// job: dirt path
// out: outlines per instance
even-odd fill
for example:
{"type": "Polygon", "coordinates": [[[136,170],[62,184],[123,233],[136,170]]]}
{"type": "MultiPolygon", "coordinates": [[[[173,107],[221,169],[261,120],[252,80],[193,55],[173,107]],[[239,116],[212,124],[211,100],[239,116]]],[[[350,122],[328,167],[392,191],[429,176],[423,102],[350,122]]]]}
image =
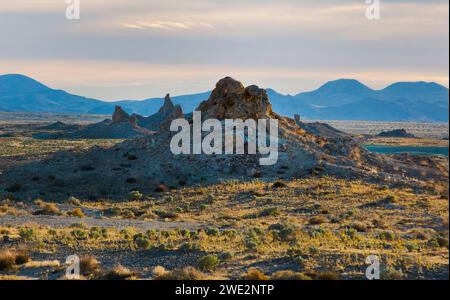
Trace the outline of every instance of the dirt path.
{"type": "Polygon", "coordinates": [[[7,216],[0,217],[0,226],[15,226],[34,225],[47,226],[53,228],[64,228],[69,226],[72,224],[81,222],[91,227],[95,226],[98,227],[122,229],[131,227],[142,230],[161,229],[169,229],[184,228],[190,230],[194,230],[203,227],[202,224],[192,222],[178,221],[165,222],[161,221],[148,221],[125,219],[91,218],[87,217],[85,218],[69,217],[47,216],[36,216],[32,215],[18,216],[5,215],[7,216]]]}

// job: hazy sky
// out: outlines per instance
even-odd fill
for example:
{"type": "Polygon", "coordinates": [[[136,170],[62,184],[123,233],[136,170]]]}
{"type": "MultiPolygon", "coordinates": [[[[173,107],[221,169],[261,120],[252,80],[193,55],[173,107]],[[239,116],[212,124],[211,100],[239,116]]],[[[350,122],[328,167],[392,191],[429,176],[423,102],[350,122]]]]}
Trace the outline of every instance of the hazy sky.
{"type": "Polygon", "coordinates": [[[316,88],[327,81],[342,78],[356,78],[374,88],[381,88],[395,81],[435,81],[448,86],[449,55],[449,0],[381,0],[381,20],[369,21],[365,16],[367,4],[362,0],[81,0],[81,21],[70,21],[65,18],[66,0],[0,0],[0,74],[19,73],[30,76],[52,87],[63,89],[76,94],[108,100],[116,99],[140,99],[164,95],[168,92],[175,95],[210,90],[219,78],[230,75],[247,85],[254,84],[292,94],[316,88]]]}

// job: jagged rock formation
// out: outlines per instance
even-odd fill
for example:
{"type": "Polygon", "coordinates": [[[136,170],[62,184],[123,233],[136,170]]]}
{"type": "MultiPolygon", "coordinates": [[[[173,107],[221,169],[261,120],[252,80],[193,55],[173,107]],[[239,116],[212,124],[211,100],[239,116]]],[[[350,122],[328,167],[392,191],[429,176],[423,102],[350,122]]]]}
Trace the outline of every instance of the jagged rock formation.
{"type": "Polygon", "coordinates": [[[93,149],[84,153],[58,153],[43,160],[7,170],[0,177],[0,189],[18,182],[22,184],[21,190],[14,194],[18,197],[43,197],[50,196],[54,199],[66,199],[69,194],[84,198],[98,198],[105,197],[123,199],[130,191],[135,189],[145,193],[152,193],[155,187],[161,184],[176,188],[185,185],[218,183],[225,180],[260,177],[268,181],[283,178],[289,179],[321,174],[349,178],[356,178],[383,182],[384,184],[397,183],[418,185],[432,179],[434,183],[445,182],[448,178],[448,170],[439,167],[440,161],[430,158],[425,165],[411,161],[399,160],[392,156],[371,154],[350,137],[341,133],[330,126],[321,124],[309,124],[273,113],[266,92],[256,86],[244,87],[240,82],[228,77],[219,81],[211,96],[198,107],[204,118],[256,119],[267,118],[277,119],[279,124],[279,150],[277,164],[270,166],[259,165],[260,152],[255,155],[173,155],[169,147],[173,134],[163,125],[167,121],[182,114],[180,110],[171,104],[170,98],[166,97],[165,105],[157,114],[148,118],[134,116],[141,129],[147,120],[147,128],[155,126],[152,122],[157,119],[159,131],[139,138],[128,140],[109,149],[93,149]],[[41,180],[31,180],[37,177],[41,180]]]}
{"type": "Polygon", "coordinates": [[[138,115],[134,115],[137,119],[138,124],[142,127],[154,131],[163,130],[167,130],[170,125],[170,121],[180,118],[184,118],[184,115],[181,106],[177,105],[174,105],[171,99],[169,94],[167,94],[163,105],[157,113],[151,116],[147,117],[143,117],[138,115]]]}
{"type": "Polygon", "coordinates": [[[404,129],[395,129],[397,130],[393,130],[379,133],[377,136],[378,137],[388,137],[405,138],[415,138],[415,136],[414,135],[409,133],[404,129]]]}
{"type": "Polygon", "coordinates": [[[107,120],[86,126],[63,126],[60,124],[55,124],[52,126],[53,130],[59,130],[60,132],[48,134],[40,134],[35,136],[36,138],[51,139],[60,139],[64,138],[75,139],[128,139],[132,138],[152,135],[159,131],[167,131],[172,120],[184,117],[183,111],[179,105],[174,105],[171,100],[169,94],[167,94],[164,104],[156,114],[148,117],[144,117],[136,114],[130,115],[119,106],[116,106],[111,120],[107,120]]]}
{"type": "Polygon", "coordinates": [[[265,118],[273,116],[272,108],[265,90],[253,85],[246,88],[240,82],[235,80],[230,77],[226,77],[218,82],[209,99],[200,104],[197,110],[202,112],[204,118],[231,119],[246,119],[251,118],[255,119],[265,118]]]}
{"type": "Polygon", "coordinates": [[[129,122],[130,117],[129,114],[124,111],[120,106],[116,106],[115,109],[115,110],[112,116],[112,123],[115,124],[127,122],[129,122]]]}

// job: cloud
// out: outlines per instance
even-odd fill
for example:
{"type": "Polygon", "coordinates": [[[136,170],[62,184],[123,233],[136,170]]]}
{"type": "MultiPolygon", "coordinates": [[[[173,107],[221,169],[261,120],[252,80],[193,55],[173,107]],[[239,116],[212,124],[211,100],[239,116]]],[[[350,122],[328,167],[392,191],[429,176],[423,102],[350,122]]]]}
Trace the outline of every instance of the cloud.
{"type": "Polygon", "coordinates": [[[213,28],[213,25],[203,22],[198,22],[200,23],[195,22],[171,21],[163,21],[145,22],[141,22],[129,23],[122,23],[121,26],[125,28],[134,29],[141,29],[139,30],[148,29],[155,29],[176,30],[176,29],[187,30],[197,28],[213,28]]]}
{"type": "Polygon", "coordinates": [[[246,79],[289,92],[311,88],[335,77],[353,77],[376,83],[409,79],[448,82],[449,1],[435,0],[382,0],[381,21],[370,21],[365,18],[366,5],[364,0],[169,0],[81,0],[81,21],[73,22],[64,19],[66,5],[63,0],[0,0],[0,34],[2,41],[0,60],[14,63],[0,65],[0,73],[31,73],[38,79],[44,78],[70,88],[70,82],[78,82],[74,90],[82,94],[105,95],[108,99],[115,94],[132,97],[158,94],[172,85],[193,92],[210,87],[213,81],[228,73],[233,73],[246,79]],[[66,74],[73,74],[68,83],[61,82],[66,74]],[[128,75],[121,78],[116,68],[121,69],[128,75]],[[190,78],[185,85],[179,74],[190,78]],[[104,70],[108,70],[115,75],[114,80],[104,70]],[[114,90],[113,83],[122,88],[114,90]],[[146,81],[151,88],[145,88],[146,81]],[[149,71],[141,70],[145,66],[149,71]]]}

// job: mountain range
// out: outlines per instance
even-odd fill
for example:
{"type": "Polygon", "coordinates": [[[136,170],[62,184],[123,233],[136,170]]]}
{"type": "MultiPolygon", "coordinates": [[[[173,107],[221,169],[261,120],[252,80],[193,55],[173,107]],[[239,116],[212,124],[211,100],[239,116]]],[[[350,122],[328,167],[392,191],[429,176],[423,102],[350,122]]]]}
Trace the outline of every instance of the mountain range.
{"type": "MultiPolygon", "coordinates": [[[[304,119],[327,120],[401,121],[428,122],[449,122],[449,97],[448,88],[433,82],[398,82],[380,90],[375,90],[354,79],[340,79],[328,82],[316,90],[295,95],[286,95],[279,93],[272,89],[267,89],[268,96],[273,106],[273,110],[281,115],[292,116],[297,113],[304,119]]],[[[74,95],[61,90],[53,89],[27,76],[15,74],[0,75],[0,111],[7,112],[35,112],[89,114],[111,114],[117,104],[128,112],[143,115],[150,115],[156,113],[163,103],[165,98],[152,98],[144,100],[127,100],[110,102],[74,95]]],[[[208,99],[211,92],[207,91],[202,93],[172,97],[174,104],[179,104],[186,113],[191,112],[203,101],[208,99]]]]}

